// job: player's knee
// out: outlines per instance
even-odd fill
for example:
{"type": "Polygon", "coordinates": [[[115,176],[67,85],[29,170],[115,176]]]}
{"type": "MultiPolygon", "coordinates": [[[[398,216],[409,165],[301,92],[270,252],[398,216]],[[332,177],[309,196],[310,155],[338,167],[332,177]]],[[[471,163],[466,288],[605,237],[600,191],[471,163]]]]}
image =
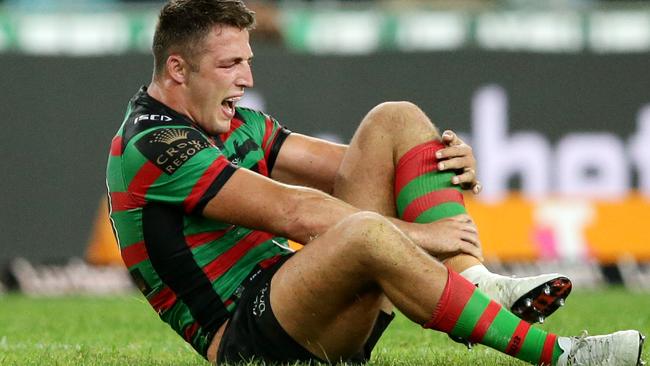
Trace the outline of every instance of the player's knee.
{"type": "Polygon", "coordinates": [[[419,107],[413,103],[408,101],[387,101],[379,104],[374,107],[373,110],[374,111],[385,113],[398,112],[396,113],[402,112],[410,109],[415,110],[419,110],[419,107]]]}
{"type": "Polygon", "coordinates": [[[346,250],[358,254],[365,255],[384,249],[388,246],[393,245],[398,241],[397,237],[401,235],[398,228],[386,218],[376,213],[367,211],[363,211],[352,215],[348,217],[341,222],[342,238],[346,250]]]}
{"type": "Polygon", "coordinates": [[[376,117],[381,117],[391,119],[397,118],[402,116],[408,114],[420,113],[421,111],[419,107],[413,103],[408,101],[386,101],[388,102],[383,102],[377,105],[370,110],[369,115],[376,117]]]}
{"type": "Polygon", "coordinates": [[[425,133],[429,133],[436,130],[436,128],[426,115],[418,106],[411,102],[405,101],[391,101],[389,102],[384,102],[376,106],[369,112],[367,122],[374,124],[373,128],[383,128],[392,130],[396,133],[407,133],[412,132],[418,134],[425,133]]]}

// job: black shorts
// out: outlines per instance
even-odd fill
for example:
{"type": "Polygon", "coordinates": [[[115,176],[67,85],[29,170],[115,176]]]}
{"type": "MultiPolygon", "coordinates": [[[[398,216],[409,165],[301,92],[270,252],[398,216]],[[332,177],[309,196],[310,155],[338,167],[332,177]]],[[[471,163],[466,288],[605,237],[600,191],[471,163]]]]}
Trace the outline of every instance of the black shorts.
{"type": "MultiPolygon", "coordinates": [[[[290,256],[279,257],[279,260],[268,267],[255,269],[244,282],[239,303],[224,332],[217,354],[217,363],[236,363],[252,361],[262,361],[269,364],[291,363],[296,361],[307,362],[325,362],[309,352],[289,336],[280,325],[271,310],[270,301],[270,286],[272,277],[275,273],[290,256]]],[[[388,314],[381,311],[374,328],[363,350],[346,361],[352,363],[365,363],[370,359],[371,353],[379,338],[394,317],[394,313],[388,314]]]]}

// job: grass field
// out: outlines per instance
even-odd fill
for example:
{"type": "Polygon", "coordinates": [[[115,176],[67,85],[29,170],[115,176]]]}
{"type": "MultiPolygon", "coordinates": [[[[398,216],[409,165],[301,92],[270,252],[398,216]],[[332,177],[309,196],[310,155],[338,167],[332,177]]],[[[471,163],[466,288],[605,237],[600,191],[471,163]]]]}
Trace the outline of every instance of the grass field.
{"type": "MultiPolygon", "coordinates": [[[[0,296],[0,365],[205,365],[209,364],[200,357],[161,321],[140,295],[113,297],[71,297],[35,299],[19,295],[0,296]]],[[[583,328],[594,334],[632,328],[650,335],[650,294],[634,294],[619,288],[611,288],[606,290],[590,292],[575,292],[568,300],[566,306],[547,321],[543,328],[561,334],[578,335],[583,328]]],[[[422,329],[410,323],[402,316],[398,316],[375,349],[371,365],[523,365],[481,345],[468,352],[464,347],[449,340],[446,335],[422,329]]],[[[643,359],[650,360],[650,352],[646,348],[643,359]]]]}

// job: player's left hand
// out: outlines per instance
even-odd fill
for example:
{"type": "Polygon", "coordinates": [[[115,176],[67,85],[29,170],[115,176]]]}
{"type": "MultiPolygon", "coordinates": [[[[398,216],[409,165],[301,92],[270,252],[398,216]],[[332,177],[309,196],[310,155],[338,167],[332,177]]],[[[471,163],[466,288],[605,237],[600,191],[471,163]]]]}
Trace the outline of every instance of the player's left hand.
{"type": "Polygon", "coordinates": [[[459,173],[452,178],[452,184],[459,185],[463,189],[468,190],[472,190],[475,195],[481,191],[482,187],[477,178],[476,171],[476,160],[473,154],[472,148],[462,140],[452,131],[446,130],[442,135],[442,141],[447,147],[436,152],[436,157],[439,161],[438,165],[438,169],[442,171],[447,170],[458,171],[459,173]]]}

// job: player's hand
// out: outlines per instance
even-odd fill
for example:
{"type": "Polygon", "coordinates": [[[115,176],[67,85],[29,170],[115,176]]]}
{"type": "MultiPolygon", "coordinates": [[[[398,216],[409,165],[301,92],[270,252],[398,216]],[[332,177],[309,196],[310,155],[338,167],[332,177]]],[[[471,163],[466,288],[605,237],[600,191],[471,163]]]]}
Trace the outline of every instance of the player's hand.
{"type": "Polygon", "coordinates": [[[436,157],[439,161],[438,165],[438,169],[442,171],[447,170],[457,171],[460,173],[452,178],[452,184],[459,185],[462,189],[471,190],[476,194],[480,192],[482,187],[477,178],[476,171],[476,160],[473,154],[472,148],[462,140],[452,131],[446,130],[442,135],[442,141],[447,147],[436,152],[436,157]]]}
{"type": "Polygon", "coordinates": [[[464,214],[440,220],[427,224],[427,238],[420,245],[423,249],[433,256],[441,260],[460,254],[470,254],[483,262],[483,258],[481,244],[478,235],[478,230],[472,219],[468,215],[464,214]]]}

